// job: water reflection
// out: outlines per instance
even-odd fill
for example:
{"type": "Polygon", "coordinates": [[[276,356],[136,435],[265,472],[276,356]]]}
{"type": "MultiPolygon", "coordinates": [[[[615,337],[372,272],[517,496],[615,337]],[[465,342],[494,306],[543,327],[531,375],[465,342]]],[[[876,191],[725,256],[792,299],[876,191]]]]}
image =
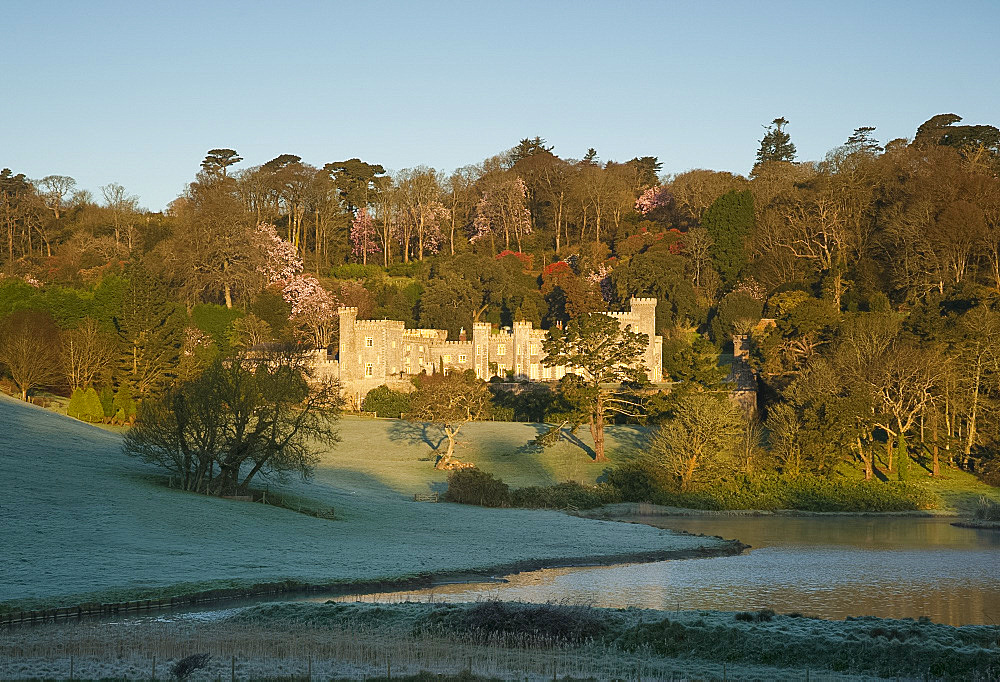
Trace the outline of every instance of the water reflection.
{"type": "Polygon", "coordinates": [[[620,608],[747,610],[761,608],[839,619],[853,615],[872,615],[897,618],[927,616],[940,623],[1000,623],[1000,533],[957,528],[944,519],[888,518],[795,518],[773,517],[727,518],[676,518],[642,519],[659,526],[738,539],[755,547],[743,556],[569,569],[552,569],[519,574],[502,584],[454,584],[419,591],[368,595],[362,599],[468,601],[493,598],[534,602],[556,602],[620,608]]]}

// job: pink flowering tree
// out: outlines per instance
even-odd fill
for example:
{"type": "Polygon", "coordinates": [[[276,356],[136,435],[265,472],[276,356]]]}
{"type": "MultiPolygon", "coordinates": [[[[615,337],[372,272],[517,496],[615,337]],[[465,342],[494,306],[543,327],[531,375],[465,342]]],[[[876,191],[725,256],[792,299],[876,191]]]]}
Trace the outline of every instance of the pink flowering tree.
{"type": "Polygon", "coordinates": [[[291,321],[314,348],[326,348],[332,342],[332,333],[337,317],[338,304],[333,295],[321,285],[315,277],[297,275],[284,283],[282,290],[283,299],[291,305],[291,321]]]}
{"type": "Polygon", "coordinates": [[[256,239],[259,247],[264,254],[263,272],[268,284],[283,283],[293,278],[303,271],[303,261],[293,244],[281,238],[277,233],[274,225],[266,223],[259,223],[256,230],[256,239]]]}
{"type": "Polygon", "coordinates": [[[410,253],[415,254],[421,261],[426,253],[436,254],[444,240],[442,226],[450,220],[451,212],[438,199],[424,202],[401,206],[400,220],[394,233],[397,240],[403,249],[404,261],[408,262],[410,253]]]}
{"type": "Polygon", "coordinates": [[[499,235],[504,238],[505,249],[510,249],[512,239],[516,242],[518,251],[522,251],[522,238],[532,232],[530,212],[526,204],[527,188],[523,180],[515,175],[491,179],[476,206],[476,212],[469,238],[471,243],[475,243],[489,236],[494,251],[496,251],[496,240],[499,235]]]}
{"type": "Polygon", "coordinates": [[[645,190],[638,198],[635,203],[635,210],[642,215],[647,215],[670,204],[673,198],[671,194],[666,187],[660,186],[656,186],[645,190]]]}
{"type": "Polygon", "coordinates": [[[373,220],[366,207],[362,206],[358,210],[356,215],[351,224],[349,237],[352,247],[352,255],[363,264],[367,264],[367,255],[382,252],[377,242],[378,235],[373,220]]]}

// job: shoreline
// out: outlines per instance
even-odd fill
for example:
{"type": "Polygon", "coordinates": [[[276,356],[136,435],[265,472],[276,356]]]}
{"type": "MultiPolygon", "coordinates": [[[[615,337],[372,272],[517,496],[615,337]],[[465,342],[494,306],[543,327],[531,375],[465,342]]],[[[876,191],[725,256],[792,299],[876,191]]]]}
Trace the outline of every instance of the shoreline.
{"type": "Polygon", "coordinates": [[[573,515],[585,518],[604,520],[623,520],[638,517],[695,517],[699,516],[716,517],[813,517],[821,518],[832,517],[856,518],[860,517],[921,518],[959,518],[959,513],[952,510],[917,510],[880,512],[862,511],[850,512],[846,511],[824,512],[801,510],[711,510],[664,506],[648,503],[623,502],[606,505],[592,509],[573,512],[573,515]]]}
{"type": "Polygon", "coordinates": [[[1000,530],[1000,521],[993,521],[970,519],[963,519],[952,523],[951,525],[962,528],[966,528],[980,530],[1000,530]]]}
{"type": "Polygon", "coordinates": [[[508,576],[524,572],[555,568],[576,568],[739,555],[751,547],[737,540],[728,540],[712,536],[700,536],[715,539],[715,544],[683,549],[649,551],[588,556],[524,560],[478,568],[430,572],[383,578],[310,582],[287,580],[232,587],[172,592],[173,587],[139,589],[133,593],[134,599],[109,603],[70,596],[45,600],[30,609],[11,608],[22,599],[0,603],[0,628],[48,622],[63,621],[93,616],[171,610],[205,604],[281,595],[302,595],[327,592],[334,596],[415,589],[456,582],[494,582],[497,575],[508,576]],[[157,593],[161,596],[146,596],[157,593]]]}

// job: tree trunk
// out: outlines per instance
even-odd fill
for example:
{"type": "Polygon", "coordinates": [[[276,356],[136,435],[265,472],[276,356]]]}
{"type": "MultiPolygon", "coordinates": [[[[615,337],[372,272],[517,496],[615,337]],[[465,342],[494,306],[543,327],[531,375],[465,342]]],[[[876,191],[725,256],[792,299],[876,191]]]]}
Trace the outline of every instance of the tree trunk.
{"type": "Polygon", "coordinates": [[[591,416],[590,428],[594,443],[595,456],[594,461],[599,462],[607,461],[604,445],[605,441],[604,428],[604,420],[603,401],[599,399],[598,408],[591,416]]]}
{"type": "Polygon", "coordinates": [[[232,309],[233,305],[232,306],[231,286],[227,282],[224,286],[224,290],[225,302],[227,309],[232,309]]]}
{"type": "Polygon", "coordinates": [[[698,456],[697,454],[692,456],[688,459],[688,463],[681,477],[681,487],[682,491],[687,491],[690,487],[691,482],[693,479],[693,475],[697,465],[698,456]]]}
{"type": "Polygon", "coordinates": [[[435,465],[435,469],[444,469],[450,464],[453,458],[455,446],[455,438],[458,431],[457,429],[453,431],[448,427],[443,428],[448,439],[448,447],[445,454],[439,458],[435,465]]]}
{"type": "Polygon", "coordinates": [[[932,476],[937,478],[940,474],[940,463],[938,437],[938,415],[936,407],[932,413],[931,430],[932,428],[932,476]]]}
{"type": "Polygon", "coordinates": [[[859,456],[863,464],[864,476],[866,481],[871,480],[873,476],[872,457],[871,453],[866,453],[860,436],[858,436],[856,440],[859,456]]]}
{"type": "Polygon", "coordinates": [[[886,444],[887,460],[887,472],[891,472],[893,470],[894,446],[893,434],[887,430],[887,440],[886,444]]]}
{"type": "Polygon", "coordinates": [[[968,417],[968,432],[964,452],[967,458],[970,454],[976,437],[977,419],[981,379],[982,375],[982,352],[977,356],[971,410],[968,417]]]}

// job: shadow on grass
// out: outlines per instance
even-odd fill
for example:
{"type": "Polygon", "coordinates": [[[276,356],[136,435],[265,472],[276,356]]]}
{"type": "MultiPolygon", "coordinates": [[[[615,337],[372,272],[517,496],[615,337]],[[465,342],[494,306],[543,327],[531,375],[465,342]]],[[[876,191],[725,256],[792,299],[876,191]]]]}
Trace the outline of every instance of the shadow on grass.
{"type": "Polygon", "coordinates": [[[440,448],[447,438],[439,427],[433,424],[421,422],[413,422],[402,420],[395,420],[389,427],[387,434],[389,439],[395,441],[402,441],[408,444],[418,445],[423,444],[427,445],[435,452],[440,448]]]}

